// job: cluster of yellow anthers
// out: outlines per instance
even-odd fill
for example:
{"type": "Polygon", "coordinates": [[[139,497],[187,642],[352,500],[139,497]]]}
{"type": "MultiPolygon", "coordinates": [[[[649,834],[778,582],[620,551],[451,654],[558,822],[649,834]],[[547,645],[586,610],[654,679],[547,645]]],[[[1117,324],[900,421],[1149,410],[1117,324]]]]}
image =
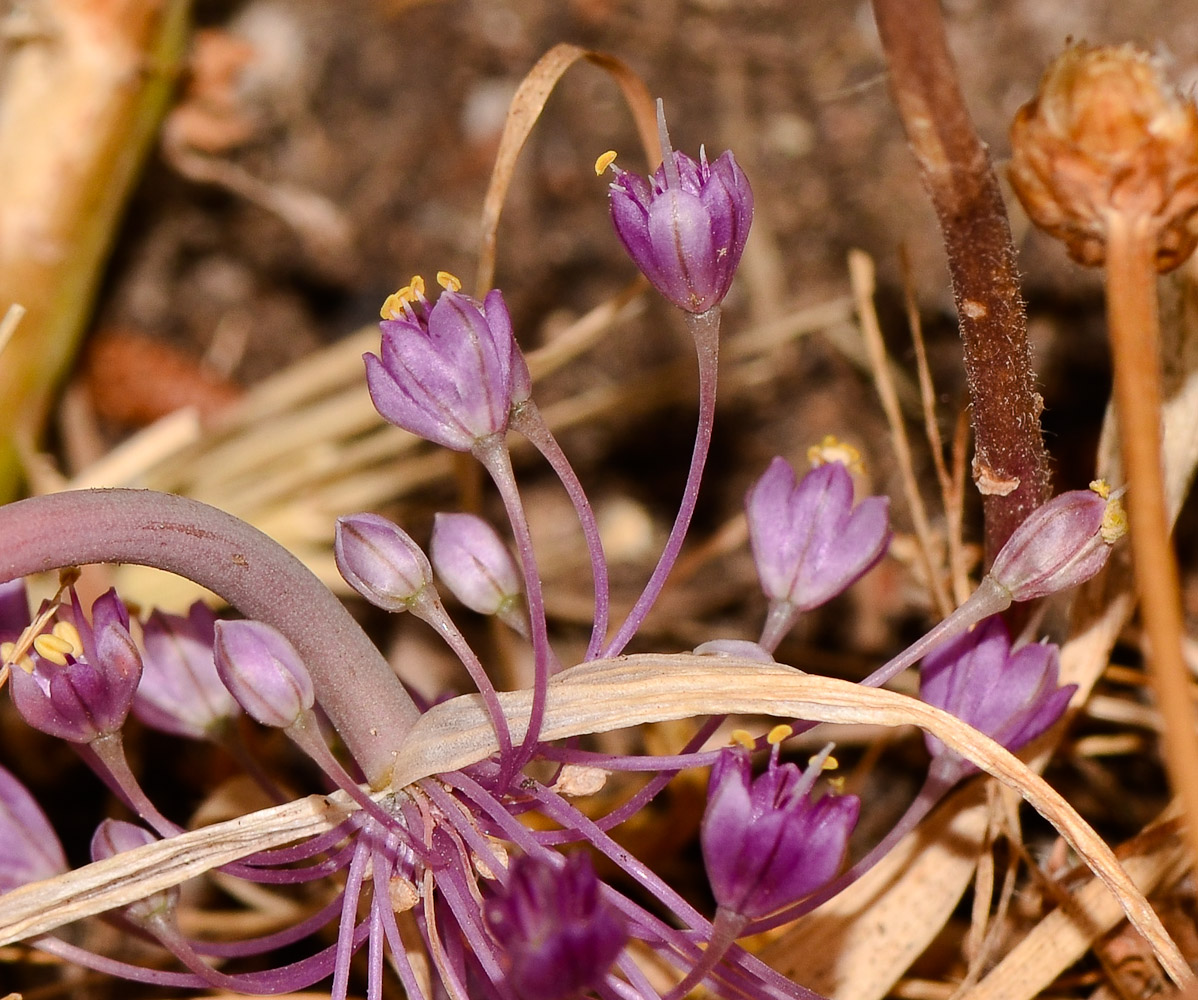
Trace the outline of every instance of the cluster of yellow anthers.
{"type": "Polygon", "coordinates": [[[1123,491],[1122,489],[1112,496],[1110,485],[1104,480],[1098,479],[1089,483],[1089,489],[1107,502],[1100,528],[1101,538],[1108,544],[1113,544],[1125,535],[1128,529],[1128,518],[1120,497],[1123,491]]]}
{"type": "Polygon", "coordinates": [[[16,640],[0,644],[0,670],[7,670],[17,666],[29,675],[34,671],[34,664],[28,653],[31,649],[48,661],[59,666],[66,666],[68,656],[77,658],[82,655],[83,645],[77,628],[70,622],[61,620],[55,623],[49,631],[45,630],[57,607],[53,605],[41,613],[21,634],[16,640]]]}
{"type": "MultiPolygon", "coordinates": [[[[423,300],[426,286],[422,276],[414,275],[409,283],[387,297],[380,311],[381,318],[385,320],[401,319],[407,317],[407,306],[411,303],[423,300]]],[[[438,271],[436,277],[438,284],[446,290],[456,292],[462,288],[461,280],[448,271],[438,271]]]]}
{"type": "Polygon", "coordinates": [[[853,473],[864,474],[864,467],[859,449],[831,435],[826,435],[819,444],[810,446],[807,451],[807,459],[814,469],[835,461],[847,467],[853,473]]]}

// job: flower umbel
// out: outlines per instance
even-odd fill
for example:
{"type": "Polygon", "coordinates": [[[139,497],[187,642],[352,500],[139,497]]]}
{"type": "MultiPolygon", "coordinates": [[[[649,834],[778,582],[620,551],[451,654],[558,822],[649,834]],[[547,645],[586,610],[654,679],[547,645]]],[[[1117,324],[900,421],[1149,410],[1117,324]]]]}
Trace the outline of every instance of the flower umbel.
{"type": "MultiPolygon", "coordinates": [[[[615,166],[615,153],[604,154],[596,163],[597,172],[610,167],[616,175],[610,190],[610,209],[616,232],[632,259],[659,292],[672,303],[687,312],[702,313],[719,304],[727,294],[747,240],[753,216],[753,195],[747,179],[729,150],[709,164],[703,149],[698,160],[670,149],[668,141],[663,142],[663,163],[648,180],[615,166]]],[[[659,129],[666,135],[659,101],[659,129]]]]}
{"type": "Polygon", "coordinates": [[[445,290],[431,307],[424,295],[424,282],[418,277],[386,301],[383,313],[380,355],[365,354],[368,387],[376,408],[386,420],[425,439],[457,451],[470,451],[477,441],[506,430],[513,392],[513,352],[517,350],[507,309],[500,291],[492,290],[482,303],[458,291],[460,284],[454,277],[442,274],[445,290]]]}

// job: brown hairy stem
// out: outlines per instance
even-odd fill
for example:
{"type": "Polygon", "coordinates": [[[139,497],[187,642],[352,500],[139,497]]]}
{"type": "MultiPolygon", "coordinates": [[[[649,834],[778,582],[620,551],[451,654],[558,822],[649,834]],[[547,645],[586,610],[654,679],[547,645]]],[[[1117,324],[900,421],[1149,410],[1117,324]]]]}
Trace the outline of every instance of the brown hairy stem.
{"type": "Polygon", "coordinates": [[[989,562],[1013,530],[1048,497],[1051,477],[1038,421],[1043,402],[1037,394],[1009,225],[996,176],[962,99],[937,0],[873,0],[873,7],[887,61],[892,89],[902,122],[941,225],[959,320],[975,438],[974,481],[984,498],[986,551],[989,562]]]}
{"type": "Polygon", "coordinates": [[[1152,217],[1111,211],[1108,217],[1106,249],[1107,317],[1114,364],[1114,389],[1123,467],[1130,489],[1127,497],[1131,546],[1142,620],[1149,647],[1150,676],[1163,722],[1163,753],[1172,788],[1180,796],[1189,821],[1186,826],[1192,857],[1198,858],[1198,748],[1198,740],[1188,674],[1182,651],[1183,628],[1178,569],[1170,538],[1170,524],[1165,501],[1161,460],[1161,406],[1159,326],[1156,291],[1158,229],[1152,217]]]}

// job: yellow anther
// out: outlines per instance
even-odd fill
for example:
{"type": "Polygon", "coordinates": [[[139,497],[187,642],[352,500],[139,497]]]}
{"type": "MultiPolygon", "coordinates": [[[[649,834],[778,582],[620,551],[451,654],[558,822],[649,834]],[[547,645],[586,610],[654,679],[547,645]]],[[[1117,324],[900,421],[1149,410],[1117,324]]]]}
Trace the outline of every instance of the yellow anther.
{"type": "Polygon", "coordinates": [[[744,729],[735,729],[730,734],[730,740],[734,743],[748,750],[755,749],[755,740],[751,733],[744,729]]]}
{"type": "Polygon", "coordinates": [[[863,473],[864,469],[860,452],[853,446],[841,441],[833,435],[826,435],[820,443],[809,447],[807,454],[808,461],[814,469],[834,462],[838,462],[854,472],[863,473]]]}
{"type": "Polygon", "coordinates": [[[408,287],[410,290],[409,301],[413,301],[417,298],[423,296],[426,288],[424,278],[420,275],[413,275],[408,287]]]}
{"type": "Polygon", "coordinates": [[[410,286],[407,286],[388,296],[381,308],[380,313],[381,318],[385,320],[399,319],[403,317],[403,305],[410,300],[408,294],[410,290],[410,286]]]}
{"type": "Polygon", "coordinates": [[[437,272],[436,279],[439,285],[443,288],[452,292],[456,292],[460,291],[462,284],[461,280],[451,273],[443,270],[437,272]]]}
{"type": "Polygon", "coordinates": [[[1089,484],[1089,489],[1097,494],[1101,498],[1106,499],[1109,497],[1111,490],[1109,483],[1102,479],[1096,479],[1089,484]]]}
{"type": "Polygon", "coordinates": [[[605,170],[613,164],[617,157],[616,151],[612,150],[608,150],[599,156],[595,163],[595,172],[597,176],[601,175],[605,170]]]}
{"type": "Polygon", "coordinates": [[[844,793],[847,782],[845,776],[836,776],[828,779],[828,784],[833,791],[838,795],[844,793]]]}
{"type": "Polygon", "coordinates": [[[59,620],[52,628],[51,633],[71,645],[76,655],[82,651],[83,643],[77,628],[73,623],[65,620],[59,620]]]}
{"type": "Polygon", "coordinates": [[[67,662],[67,655],[76,653],[76,649],[66,640],[52,633],[42,633],[34,638],[33,645],[34,650],[45,659],[59,666],[65,666],[67,662]]]}
{"type": "Polygon", "coordinates": [[[1125,535],[1128,529],[1128,519],[1125,508],[1118,496],[1107,500],[1100,528],[1101,538],[1108,544],[1113,544],[1125,535]]]}
{"type": "Polygon", "coordinates": [[[787,724],[779,724],[772,728],[767,735],[766,740],[771,745],[775,745],[780,743],[789,738],[794,732],[793,727],[787,724]]]}
{"type": "MultiPolygon", "coordinates": [[[[831,771],[837,769],[839,766],[839,762],[834,756],[828,755],[819,762],[822,771],[831,771]]],[[[818,759],[816,758],[812,758],[812,763],[818,759]]]]}

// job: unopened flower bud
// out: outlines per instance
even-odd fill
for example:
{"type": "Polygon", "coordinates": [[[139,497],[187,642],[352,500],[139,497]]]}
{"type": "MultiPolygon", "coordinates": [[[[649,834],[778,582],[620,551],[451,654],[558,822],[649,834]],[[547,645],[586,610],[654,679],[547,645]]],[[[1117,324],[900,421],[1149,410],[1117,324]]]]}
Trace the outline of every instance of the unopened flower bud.
{"type": "Polygon", "coordinates": [[[438,576],[463,605],[481,614],[493,615],[516,600],[522,591],[522,577],[509,550],[497,533],[486,521],[472,514],[460,513],[438,513],[435,517],[430,544],[431,562],[438,576]]]}
{"type": "Polygon", "coordinates": [[[284,636],[271,626],[259,621],[217,621],[215,628],[215,665],[220,678],[244,710],[257,721],[268,726],[285,728],[295,723],[311,709],[315,699],[311,678],[299,655],[284,636]]]}
{"type": "Polygon", "coordinates": [[[1151,220],[1157,240],[1156,261],[1161,272],[1177,266],[1193,251],[1196,238],[1188,223],[1198,207],[1198,113],[1193,102],[1164,81],[1159,60],[1129,45],[1100,47],[1079,44],[1070,46],[1045,72],[1036,97],[1018,112],[1011,128],[1012,156],[1009,179],[1033,222],[1064,241],[1071,256],[1082,264],[1099,265],[1105,261],[1108,213],[1115,211],[1151,220]]]}
{"type": "Polygon", "coordinates": [[[431,584],[433,577],[432,566],[424,553],[408,534],[387,519],[370,512],[338,518],[336,526],[334,552],[337,565],[342,576],[355,590],[373,604],[388,611],[405,611],[424,588],[431,584]]]}
{"type": "Polygon", "coordinates": [[[1095,482],[1090,490],[1070,491],[1059,495],[1035,510],[1013,533],[997,555],[988,576],[1016,601],[1027,601],[1071,588],[1091,578],[1105,565],[1113,544],[1126,531],[1126,516],[1119,498],[1110,496],[1106,484],[1095,482]]]}

